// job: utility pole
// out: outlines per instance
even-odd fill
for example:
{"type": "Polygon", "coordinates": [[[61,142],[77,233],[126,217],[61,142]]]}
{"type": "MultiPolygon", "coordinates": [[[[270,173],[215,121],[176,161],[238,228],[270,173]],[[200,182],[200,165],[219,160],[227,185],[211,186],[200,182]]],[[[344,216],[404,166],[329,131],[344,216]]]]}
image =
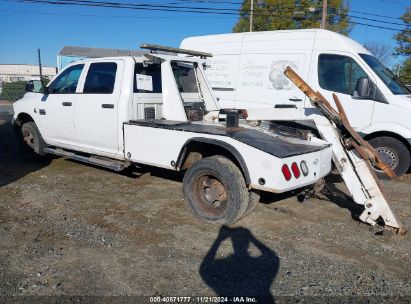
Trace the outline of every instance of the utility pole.
{"type": "Polygon", "coordinates": [[[322,18],[321,27],[322,29],[326,29],[327,12],[327,0],[323,0],[322,14],[322,18]]]}
{"type": "Polygon", "coordinates": [[[44,86],[43,79],[42,71],[41,56],[40,48],[38,48],[38,59],[39,71],[40,79],[42,86],[44,86]]]}
{"type": "Polygon", "coordinates": [[[250,30],[248,31],[252,32],[253,30],[253,15],[254,11],[253,13],[254,9],[254,0],[249,0],[251,1],[250,10],[250,30]]]}

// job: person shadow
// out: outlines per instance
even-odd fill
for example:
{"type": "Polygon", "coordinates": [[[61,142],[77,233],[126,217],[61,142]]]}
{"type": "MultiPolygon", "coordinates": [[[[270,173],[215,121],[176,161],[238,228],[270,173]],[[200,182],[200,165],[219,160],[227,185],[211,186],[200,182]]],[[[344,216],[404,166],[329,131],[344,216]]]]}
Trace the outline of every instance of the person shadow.
{"type": "Polygon", "coordinates": [[[253,236],[249,230],[241,227],[237,228],[230,228],[226,226],[222,226],[216,239],[200,265],[199,272],[204,282],[220,296],[235,297],[252,297],[266,303],[275,303],[270,291],[272,283],[279,269],[279,257],[274,252],[253,236]],[[217,257],[217,252],[225,239],[231,239],[233,249],[234,253],[223,258],[217,257]],[[255,247],[259,253],[251,255],[252,251],[251,244],[255,247]]]}

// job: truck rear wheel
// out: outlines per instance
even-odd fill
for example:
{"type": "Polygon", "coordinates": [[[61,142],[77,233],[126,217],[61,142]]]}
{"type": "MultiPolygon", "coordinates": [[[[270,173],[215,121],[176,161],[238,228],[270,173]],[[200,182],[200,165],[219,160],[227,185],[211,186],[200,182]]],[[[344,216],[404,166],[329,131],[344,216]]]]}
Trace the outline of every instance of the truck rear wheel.
{"type": "Polygon", "coordinates": [[[227,224],[235,222],[243,216],[247,209],[249,201],[249,196],[243,176],[239,168],[230,160],[222,156],[214,156],[201,159],[196,162],[189,168],[185,174],[183,182],[183,190],[187,206],[195,216],[204,221],[210,223],[214,223],[227,224]]]}
{"type": "Polygon", "coordinates": [[[21,127],[21,144],[22,152],[24,157],[33,160],[39,159],[46,154],[44,152],[45,143],[35,123],[33,122],[25,122],[21,127]]]}
{"type": "Polygon", "coordinates": [[[258,190],[253,189],[249,191],[249,198],[247,208],[244,214],[244,216],[248,215],[250,213],[255,209],[258,204],[260,200],[260,191],[258,190]]]}
{"type": "MultiPolygon", "coordinates": [[[[406,146],[399,140],[392,137],[384,136],[370,139],[369,142],[376,150],[379,154],[383,161],[389,165],[396,175],[400,176],[406,173],[410,166],[410,153],[406,146]]],[[[384,179],[388,179],[388,176],[381,170],[375,168],[378,177],[384,179]]]]}

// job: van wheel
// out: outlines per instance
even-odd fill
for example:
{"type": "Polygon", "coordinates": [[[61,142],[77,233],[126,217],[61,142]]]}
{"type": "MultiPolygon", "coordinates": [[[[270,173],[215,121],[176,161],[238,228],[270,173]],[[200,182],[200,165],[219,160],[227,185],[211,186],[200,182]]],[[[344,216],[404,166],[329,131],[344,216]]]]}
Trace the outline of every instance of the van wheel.
{"type": "MultiPolygon", "coordinates": [[[[386,164],[390,166],[397,176],[400,176],[406,173],[410,166],[410,160],[411,158],[410,153],[406,146],[400,141],[392,137],[384,136],[370,139],[369,142],[376,150],[379,154],[381,158],[386,164]]],[[[389,178],[381,169],[374,168],[379,178],[385,179],[389,178]]]]}
{"type": "Polygon", "coordinates": [[[236,221],[242,217],[247,209],[249,201],[249,194],[247,190],[243,176],[239,168],[230,160],[222,156],[212,156],[200,160],[194,163],[186,172],[183,181],[183,191],[187,206],[195,216],[205,222],[212,223],[228,224],[236,221]]]}
{"type": "Polygon", "coordinates": [[[32,160],[36,160],[40,159],[45,155],[44,151],[45,143],[35,123],[33,122],[25,122],[21,127],[21,138],[20,142],[23,156],[28,159],[32,160]]]}

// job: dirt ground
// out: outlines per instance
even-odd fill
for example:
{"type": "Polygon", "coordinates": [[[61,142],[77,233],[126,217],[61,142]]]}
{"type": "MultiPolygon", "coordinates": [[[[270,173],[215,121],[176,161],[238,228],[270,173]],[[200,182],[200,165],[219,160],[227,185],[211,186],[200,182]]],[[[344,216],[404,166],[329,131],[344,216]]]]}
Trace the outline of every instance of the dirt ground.
{"type": "MultiPolygon", "coordinates": [[[[147,170],[130,171],[120,174],[62,159],[54,159],[41,163],[33,163],[23,159],[19,152],[17,142],[8,123],[9,114],[0,112],[0,302],[21,299],[50,299],[42,296],[87,296],[91,299],[108,299],[101,296],[128,296],[123,299],[135,302],[150,302],[149,296],[206,297],[219,295],[248,296],[266,296],[262,302],[283,299],[292,302],[298,298],[316,302],[322,299],[332,299],[346,303],[353,299],[380,302],[384,299],[398,303],[411,301],[410,274],[411,234],[401,238],[393,232],[371,227],[356,220],[360,208],[350,202],[343,184],[333,175],[327,182],[337,191],[333,194],[299,203],[294,192],[278,196],[266,195],[254,212],[230,227],[221,227],[202,223],[193,217],[185,207],[182,192],[181,176],[166,171],[154,170],[149,174],[141,174],[147,170]]],[[[411,178],[409,174],[396,181],[384,182],[389,198],[405,226],[411,227],[411,178]]],[[[195,298],[197,303],[209,300],[195,298]]]]}

